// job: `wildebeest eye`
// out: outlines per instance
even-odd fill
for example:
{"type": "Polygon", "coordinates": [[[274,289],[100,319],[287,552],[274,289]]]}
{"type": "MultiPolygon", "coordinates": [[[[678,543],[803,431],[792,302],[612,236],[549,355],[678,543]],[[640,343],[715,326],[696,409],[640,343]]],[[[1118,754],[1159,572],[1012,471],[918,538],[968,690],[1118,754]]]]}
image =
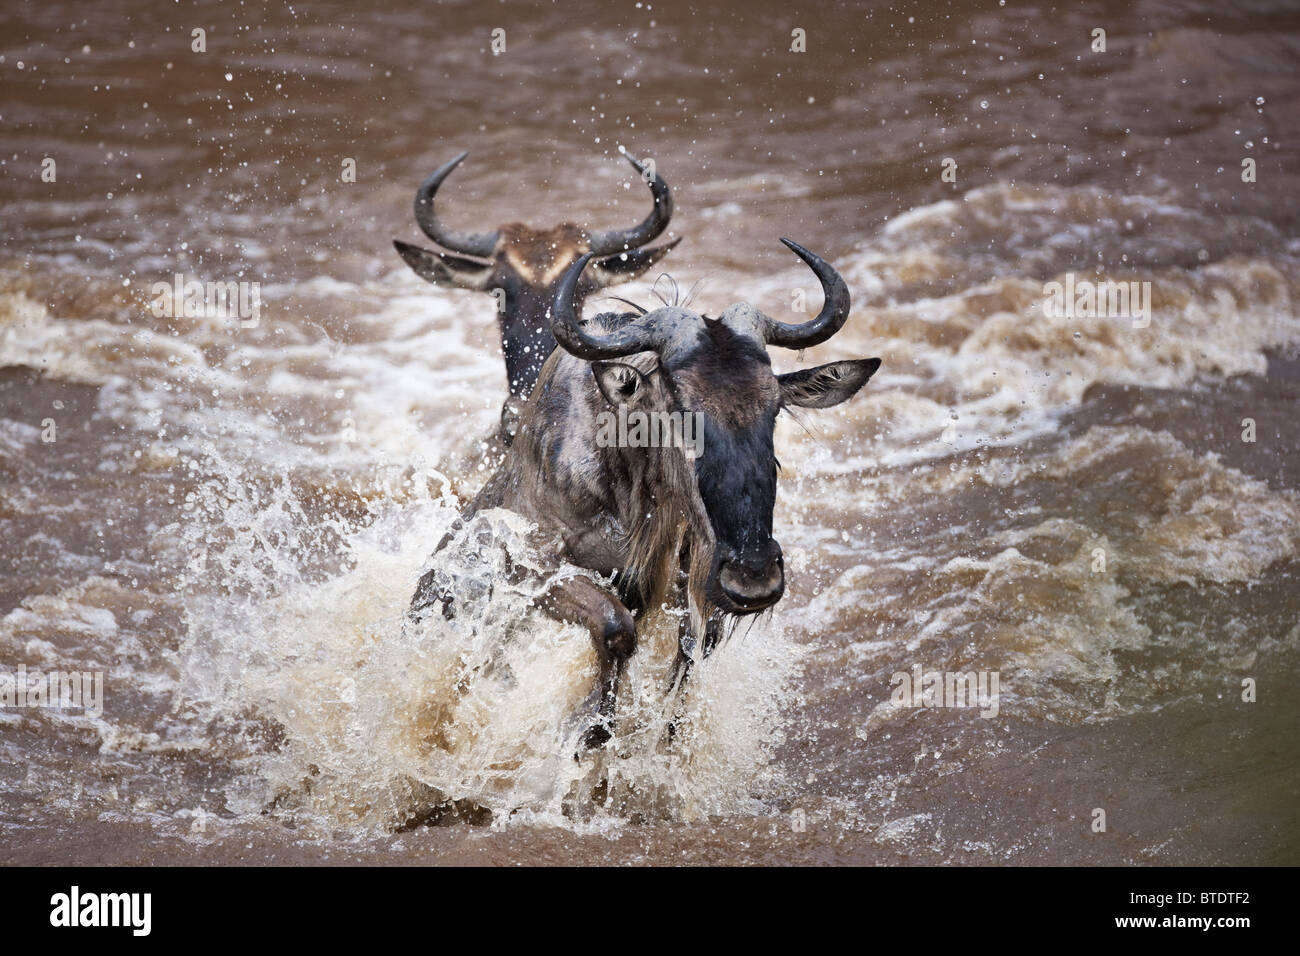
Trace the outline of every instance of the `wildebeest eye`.
{"type": "Polygon", "coordinates": [[[632,366],[622,362],[604,361],[591,362],[592,371],[599,389],[606,399],[613,405],[626,403],[637,394],[641,383],[642,373],[632,366]]]}

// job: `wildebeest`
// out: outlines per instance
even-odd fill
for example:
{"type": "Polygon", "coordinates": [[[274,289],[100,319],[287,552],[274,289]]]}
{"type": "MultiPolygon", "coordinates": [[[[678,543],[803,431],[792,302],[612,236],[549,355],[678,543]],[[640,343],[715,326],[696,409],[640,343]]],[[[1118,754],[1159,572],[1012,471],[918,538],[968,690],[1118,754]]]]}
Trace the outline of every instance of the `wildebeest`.
{"type": "MultiPolygon", "coordinates": [[[[462,520],[488,508],[508,508],[535,523],[539,542],[547,542],[563,560],[611,578],[609,589],[583,577],[571,577],[548,591],[540,603],[550,616],[587,627],[600,661],[599,704],[583,741],[595,747],[610,737],[620,674],[637,645],[637,618],[667,602],[689,611],[679,636],[678,673],[684,677],[698,647],[706,657],[739,618],[771,608],[786,588],[782,552],[772,533],[778,470],[773,441],[775,421],[782,408],[827,408],[851,398],[880,366],[877,358],[841,361],[775,376],[767,346],[799,350],[825,342],[843,326],[851,309],[847,286],[831,265],[792,241],[782,240],[819,278],[826,302],[816,318],[798,325],[781,322],[744,303],[732,305],[714,319],[672,304],[647,312],[605,313],[581,322],[576,310],[577,290],[593,253],[586,253],[566,271],[554,294],[552,331],[560,347],[546,362],[503,462],[462,515],[462,520]],[[595,441],[602,415],[619,409],[696,415],[702,427],[700,454],[692,460],[678,444],[632,447],[595,441]]],[[[447,572],[436,565],[422,577],[411,605],[416,617],[440,603],[444,614],[454,614],[447,572]]]]}
{"type": "Polygon", "coordinates": [[[406,263],[426,281],[492,293],[497,297],[499,323],[510,394],[503,406],[500,438],[509,443],[520,408],[534,386],[543,363],[556,346],[547,315],[558,281],[573,261],[588,251],[598,259],[575,290],[579,304],[590,292],[633,279],[651,267],[678,243],[680,238],[655,248],[640,248],[660,235],[668,225],[674,206],[669,186],[646,164],[630,156],[626,157],[650,187],[655,206],[643,222],[632,229],[589,232],[569,221],[550,229],[533,229],[521,223],[510,223],[490,232],[460,232],[445,228],[435,213],[434,198],[443,181],[469,154],[463,153],[434,171],[418,189],[414,205],[416,222],[428,237],[457,255],[425,249],[395,239],[393,244],[406,263]]]}

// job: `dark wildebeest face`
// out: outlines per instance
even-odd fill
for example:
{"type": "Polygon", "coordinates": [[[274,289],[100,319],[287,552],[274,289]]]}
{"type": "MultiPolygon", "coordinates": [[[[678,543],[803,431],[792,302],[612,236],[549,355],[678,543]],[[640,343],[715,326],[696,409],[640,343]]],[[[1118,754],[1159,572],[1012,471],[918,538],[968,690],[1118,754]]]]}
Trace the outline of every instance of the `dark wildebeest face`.
{"type": "Polygon", "coordinates": [[[664,507],[679,507],[692,527],[692,538],[709,546],[692,545],[690,579],[695,606],[732,615],[752,614],[774,605],[784,593],[783,554],[772,533],[778,467],[773,444],[775,420],[783,407],[827,408],[847,400],[861,388],[881,364],[878,358],[842,361],[783,375],[774,375],[767,350],[770,344],[797,350],[823,343],[840,329],[849,315],[848,287],[828,263],[789,240],[781,240],[812,268],[823,288],[826,302],[817,318],[797,326],[776,321],[747,304],[735,304],[713,319],[673,305],[638,315],[606,316],[602,322],[581,324],[570,295],[591,255],[583,256],[565,275],[555,299],[553,331],[560,345],[573,356],[591,361],[595,383],[611,408],[670,416],[678,412],[685,428],[698,428],[695,460],[680,448],[620,448],[630,474],[650,455],[659,455],[662,490],[655,495],[664,507]]]}
{"type": "MultiPolygon", "coordinates": [[[[549,327],[548,313],[559,279],[577,258],[589,252],[597,260],[575,289],[579,303],[593,291],[637,277],[661,259],[680,240],[652,249],[640,249],[664,231],[672,215],[672,198],[668,186],[655,174],[647,180],[656,205],[648,217],[636,228],[589,233],[569,221],[550,229],[536,230],[517,222],[489,232],[469,233],[446,229],[434,213],[434,196],[443,181],[468,155],[464,153],[433,172],[417,192],[414,209],[417,222],[428,237],[458,255],[429,250],[394,240],[397,251],[415,272],[430,282],[492,293],[497,299],[501,337],[511,396],[525,399],[534,387],[540,368],[556,344],[549,327]]],[[[648,166],[628,156],[633,166],[645,176],[648,166]]]]}

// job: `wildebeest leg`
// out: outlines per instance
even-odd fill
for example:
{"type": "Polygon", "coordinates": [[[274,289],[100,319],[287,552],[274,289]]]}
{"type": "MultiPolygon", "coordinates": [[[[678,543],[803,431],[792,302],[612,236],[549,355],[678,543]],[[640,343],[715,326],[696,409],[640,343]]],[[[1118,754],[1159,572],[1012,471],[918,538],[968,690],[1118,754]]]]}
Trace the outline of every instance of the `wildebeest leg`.
{"type": "Polygon", "coordinates": [[[589,630],[596,649],[599,663],[597,721],[584,735],[583,744],[586,749],[594,749],[612,738],[612,726],[618,686],[626,661],[636,650],[635,623],[629,610],[617,599],[586,578],[574,577],[565,580],[548,591],[541,603],[542,609],[550,616],[559,620],[584,626],[589,630]]]}
{"type": "MultiPolygon", "coordinates": [[[[696,640],[689,618],[684,618],[679,625],[679,638],[670,693],[675,693],[676,707],[667,728],[669,740],[675,739],[677,725],[681,717],[681,706],[685,698],[686,685],[694,664],[694,652],[696,640]]],[[[716,619],[711,619],[706,625],[703,647],[703,657],[707,658],[716,647],[720,636],[720,622],[716,619]]]]}
{"type": "MultiPolygon", "coordinates": [[[[693,661],[697,638],[691,626],[691,615],[684,613],[679,620],[678,644],[669,693],[677,692],[677,701],[681,700],[693,661]]],[[[682,607],[686,604],[689,585],[690,557],[690,543],[686,540],[681,549],[677,579],[677,587],[682,607]]],[[[674,715],[668,726],[670,740],[675,732],[675,724],[678,715],[674,715]]]]}
{"type": "MultiPolygon", "coordinates": [[[[441,602],[443,616],[449,620],[454,619],[455,613],[452,592],[446,584],[446,578],[439,574],[439,568],[435,566],[426,571],[420,578],[407,613],[413,619],[436,602],[441,602]]],[[[463,526],[463,518],[457,517],[434,550],[434,555],[440,553],[463,526]]]]}
{"type": "Polygon", "coordinates": [[[441,602],[443,616],[450,621],[455,616],[453,596],[451,590],[443,586],[439,580],[435,570],[431,569],[420,578],[408,612],[413,618],[435,603],[441,602]]]}
{"type": "Polygon", "coordinates": [[[679,640],[673,670],[673,676],[668,693],[674,697],[673,711],[667,726],[667,736],[670,741],[675,739],[678,721],[681,717],[681,706],[685,697],[685,689],[693,664],[692,654],[695,642],[695,638],[691,629],[689,619],[683,619],[679,624],[679,640]]]}

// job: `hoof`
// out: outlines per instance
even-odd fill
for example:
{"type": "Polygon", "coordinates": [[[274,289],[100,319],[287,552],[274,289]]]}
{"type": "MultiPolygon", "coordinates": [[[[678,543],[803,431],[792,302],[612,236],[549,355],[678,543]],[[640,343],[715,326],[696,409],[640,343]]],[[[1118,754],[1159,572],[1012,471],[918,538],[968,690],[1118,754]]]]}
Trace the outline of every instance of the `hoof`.
{"type": "Polygon", "coordinates": [[[636,627],[634,620],[628,611],[620,607],[617,613],[610,614],[604,622],[601,638],[608,653],[619,660],[624,661],[635,653],[637,641],[636,627]]]}
{"type": "Polygon", "coordinates": [[[605,722],[600,722],[589,728],[583,735],[581,739],[581,751],[575,755],[575,760],[579,760],[583,754],[599,748],[613,738],[613,733],[605,722]]]}

